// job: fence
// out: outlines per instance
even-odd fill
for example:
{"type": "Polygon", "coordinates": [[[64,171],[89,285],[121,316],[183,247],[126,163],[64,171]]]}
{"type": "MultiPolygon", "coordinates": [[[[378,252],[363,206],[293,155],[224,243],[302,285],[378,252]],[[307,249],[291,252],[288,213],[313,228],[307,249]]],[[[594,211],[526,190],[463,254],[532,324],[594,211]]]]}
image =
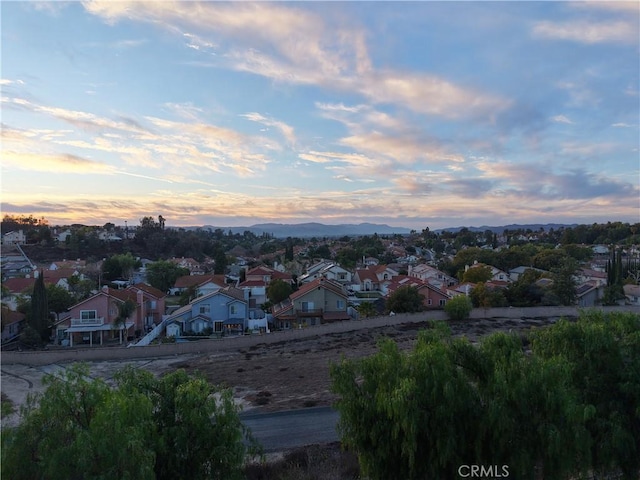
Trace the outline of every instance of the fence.
{"type": "MultiPolygon", "coordinates": [[[[70,362],[112,361],[192,354],[203,354],[248,348],[260,344],[268,344],[329,334],[349,332],[366,328],[375,328],[407,323],[417,323],[435,320],[446,320],[446,313],[440,310],[411,314],[397,314],[393,316],[384,316],[326,324],[300,329],[274,332],[260,335],[256,334],[218,339],[209,339],[183,343],[150,345],[137,348],[115,347],[93,347],[63,348],[54,350],[21,352],[9,351],[1,353],[1,361],[5,364],[23,364],[33,366],[70,362]]],[[[514,318],[576,317],[582,309],[575,307],[533,307],[531,308],[508,308],[474,309],[471,314],[471,319],[494,318],[514,318]]],[[[619,306],[617,307],[596,307],[590,310],[632,312],[640,315],[640,306],[619,306]]]]}

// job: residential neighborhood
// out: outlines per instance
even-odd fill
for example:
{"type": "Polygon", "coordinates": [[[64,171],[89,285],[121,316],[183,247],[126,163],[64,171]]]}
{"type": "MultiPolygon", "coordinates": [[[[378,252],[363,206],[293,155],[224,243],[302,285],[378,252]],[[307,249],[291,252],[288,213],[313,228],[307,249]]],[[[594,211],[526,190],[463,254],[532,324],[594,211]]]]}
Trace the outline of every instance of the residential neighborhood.
{"type": "Polygon", "coordinates": [[[638,304],[639,251],[632,232],[614,244],[565,244],[566,232],[504,232],[493,237],[485,232],[416,232],[406,235],[280,239],[227,233],[168,230],[158,224],[141,223],[139,228],[52,228],[53,233],[62,230],[65,235],[19,231],[3,232],[2,257],[2,343],[16,342],[29,322],[29,299],[40,276],[49,294],[50,326],[49,346],[61,348],[137,345],[267,333],[277,330],[309,328],[332,322],[346,322],[371,316],[403,312],[403,305],[387,308],[392,298],[406,290],[419,297],[420,310],[444,309],[448,301],[457,296],[468,296],[475,307],[526,306],[574,304],[583,308],[603,304],[638,304]],[[148,228],[155,229],[156,234],[186,241],[205,238],[211,243],[212,256],[194,250],[192,256],[152,256],[145,243],[148,228]],[[56,252],[81,253],[73,247],[75,237],[88,234],[96,238],[83,244],[95,244],[84,258],[50,258],[56,252]],[[555,267],[567,264],[567,272],[555,267]]]}

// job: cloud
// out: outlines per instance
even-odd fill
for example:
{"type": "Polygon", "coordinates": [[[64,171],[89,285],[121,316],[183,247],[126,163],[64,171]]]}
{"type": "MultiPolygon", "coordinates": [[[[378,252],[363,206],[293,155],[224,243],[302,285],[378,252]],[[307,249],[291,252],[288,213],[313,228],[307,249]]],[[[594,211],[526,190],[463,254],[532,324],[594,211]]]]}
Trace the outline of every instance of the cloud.
{"type": "Polygon", "coordinates": [[[45,172],[83,174],[98,174],[113,173],[113,168],[109,165],[102,162],[94,161],[70,154],[42,154],[11,151],[3,151],[3,168],[45,172]]]}
{"type": "Polygon", "coordinates": [[[481,162],[477,165],[484,175],[495,179],[506,194],[515,198],[529,200],[549,201],[564,200],[591,200],[595,202],[603,198],[611,198],[624,199],[626,203],[631,196],[637,199],[640,194],[640,187],[631,183],[617,180],[589,172],[585,169],[575,168],[555,172],[550,168],[542,164],[511,164],[504,162],[481,162]]]}
{"type": "Polygon", "coordinates": [[[357,93],[373,103],[398,105],[416,112],[448,118],[476,118],[487,117],[511,106],[511,101],[498,96],[462,86],[433,74],[404,72],[387,69],[375,69],[367,48],[365,31],[359,28],[327,24],[323,17],[287,4],[261,2],[255,3],[235,2],[230,4],[219,2],[140,2],[122,1],[116,2],[90,1],[84,3],[86,10],[110,23],[125,19],[155,23],[174,32],[178,24],[197,32],[203,39],[196,46],[206,42],[220,46],[221,60],[231,69],[253,73],[282,83],[316,85],[336,90],[357,93]]]}
{"type": "Polygon", "coordinates": [[[554,122],[558,123],[571,124],[575,123],[570,120],[570,119],[563,115],[558,115],[551,117],[551,119],[554,122]]]}
{"type": "Polygon", "coordinates": [[[537,22],[533,27],[532,32],[535,37],[554,40],[567,40],[586,44],[609,43],[637,44],[638,38],[638,28],[628,21],[611,21],[598,23],[580,20],[575,20],[561,23],[548,21],[537,22]]]}
{"type": "Polygon", "coordinates": [[[290,145],[294,145],[296,143],[296,139],[293,127],[289,125],[284,122],[276,120],[272,118],[268,118],[256,112],[239,115],[251,121],[260,123],[266,126],[270,126],[276,128],[285,138],[290,145]]]}

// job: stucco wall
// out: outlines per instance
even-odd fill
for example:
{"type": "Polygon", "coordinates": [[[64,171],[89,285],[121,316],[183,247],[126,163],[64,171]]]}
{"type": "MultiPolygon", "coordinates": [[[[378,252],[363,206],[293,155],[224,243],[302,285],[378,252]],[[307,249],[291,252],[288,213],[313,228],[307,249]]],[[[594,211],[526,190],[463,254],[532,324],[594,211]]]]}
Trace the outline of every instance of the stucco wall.
{"type": "MultiPolygon", "coordinates": [[[[201,354],[229,350],[244,349],[260,343],[271,343],[326,334],[347,332],[364,328],[379,327],[404,323],[416,323],[431,320],[443,320],[447,318],[444,311],[431,311],[414,314],[397,314],[393,316],[383,316],[360,320],[347,321],[261,335],[252,335],[211,340],[202,340],[194,342],[156,345],[140,347],[95,347],[65,348],[53,350],[33,352],[2,352],[0,358],[3,365],[16,363],[34,366],[70,362],[82,362],[144,358],[163,356],[176,356],[184,354],[201,354]]],[[[484,318],[524,318],[578,316],[580,308],[572,307],[536,307],[532,308],[509,308],[473,309],[470,320],[484,318]]],[[[619,307],[596,307],[597,310],[610,311],[628,311],[640,315],[640,306],[621,306],[619,307]]]]}

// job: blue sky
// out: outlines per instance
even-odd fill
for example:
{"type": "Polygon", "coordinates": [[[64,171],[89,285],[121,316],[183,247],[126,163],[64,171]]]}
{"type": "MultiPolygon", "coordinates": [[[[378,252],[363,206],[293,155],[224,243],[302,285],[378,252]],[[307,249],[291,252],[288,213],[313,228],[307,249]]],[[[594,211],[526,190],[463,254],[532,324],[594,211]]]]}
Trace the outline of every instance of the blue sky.
{"type": "Polygon", "coordinates": [[[43,216],[53,224],[138,224],[141,217],[163,215],[169,226],[211,225],[239,226],[265,222],[380,223],[418,229],[522,223],[640,222],[640,8],[637,2],[173,2],[169,1],[1,2],[2,40],[2,214],[43,216]]]}

